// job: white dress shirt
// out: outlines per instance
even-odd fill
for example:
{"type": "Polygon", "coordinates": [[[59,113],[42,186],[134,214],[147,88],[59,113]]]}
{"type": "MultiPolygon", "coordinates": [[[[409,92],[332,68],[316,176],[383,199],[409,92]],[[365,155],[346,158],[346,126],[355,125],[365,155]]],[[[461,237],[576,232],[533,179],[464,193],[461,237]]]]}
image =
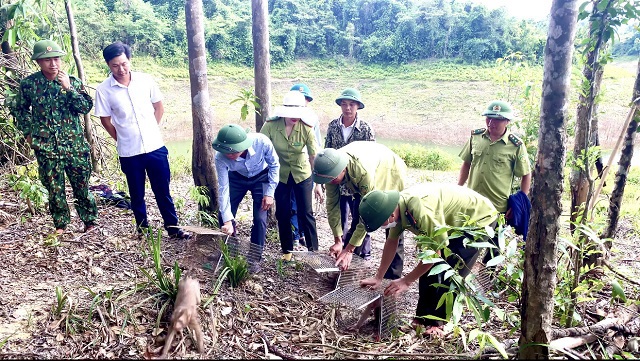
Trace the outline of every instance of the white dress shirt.
{"type": "Polygon", "coordinates": [[[117,135],[117,152],[120,157],[129,157],[154,151],[164,146],[159,125],[155,117],[153,104],[162,100],[162,95],[156,83],[150,75],[137,72],[131,72],[131,80],[128,87],[120,83],[111,75],[96,88],[95,115],[99,117],[111,117],[111,122],[115,127],[117,135]]]}

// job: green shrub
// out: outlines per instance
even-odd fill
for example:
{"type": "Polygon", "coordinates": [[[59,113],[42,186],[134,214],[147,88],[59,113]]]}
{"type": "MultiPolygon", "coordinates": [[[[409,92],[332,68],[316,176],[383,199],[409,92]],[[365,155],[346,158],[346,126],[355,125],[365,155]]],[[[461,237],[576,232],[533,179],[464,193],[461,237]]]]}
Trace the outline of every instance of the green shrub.
{"type": "Polygon", "coordinates": [[[390,148],[393,151],[404,160],[407,166],[412,168],[442,171],[447,171],[451,169],[454,163],[453,157],[447,153],[439,149],[429,149],[419,145],[401,144],[390,148]]]}
{"type": "Polygon", "coordinates": [[[232,256],[230,254],[229,246],[220,239],[220,245],[225,267],[224,266],[223,272],[227,274],[226,278],[228,279],[230,284],[232,288],[238,287],[244,280],[248,278],[249,274],[249,266],[247,260],[242,255],[232,256]]]}

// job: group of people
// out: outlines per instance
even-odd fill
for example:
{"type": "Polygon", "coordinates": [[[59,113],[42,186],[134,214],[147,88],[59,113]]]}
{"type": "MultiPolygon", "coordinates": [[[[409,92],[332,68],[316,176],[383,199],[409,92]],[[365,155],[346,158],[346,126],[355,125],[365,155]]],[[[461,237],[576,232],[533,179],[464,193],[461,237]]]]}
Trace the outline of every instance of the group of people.
{"type": "MultiPolygon", "coordinates": [[[[319,118],[308,104],[314,100],[307,84],[294,84],[258,134],[235,124],[221,126],[213,143],[218,181],[219,220],[222,232],[236,235],[236,213],[247,192],[251,192],[253,209],[251,244],[255,249],[250,271],[258,273],[267,231],[267,213],[274,203],[283,262],[291,261],[293,251],[302,246],[311,252],[320,251],[312,202],[326,200],[327,216],[334,240],[329,252],[342,270],[349,268],[354,253],[365,260],[371,259],[371,232],[381,228],[385,230],[386,239],[376,276],[361,281],[361,285],[378,288],[384,278],[392,280],[384,290],[384,295],[396,295],[407,290],[412,283],[419,279],[419,299],[414,322],[428,326],[427,332],[439,332],[440,321],[424,317],[431,314],[444,320],[445,306],[437,307],[445,288],[431,286],[436,283],[447,285],[452,281],[439,274],[427,276],[433,264],[419,262],[413,270],[403,276],[404,251],[403,230],[432,237],[432,242],[427,245],[439,254],[446,245],[452,252],[445,261],[465,276],[478,258],[478,249],[464,246],[464,237],[449,239],[447,233],[435,233],[439,226],[460,226],[471,223],[480,228],[495,225],[499,213],[504,213],[509,224],[528,223],[528,208],[512,206],[527,199],[532,177],[529,158],[522,140],[508,130],[507,125],[515,117],[509,103],[492,101],[484,112],[486,127],[474,130],[460,153],[463,162],[457,185],[426,183],[406,189],[407,168],[403,160],[386,146],[376,142],[374,129],[357,114],[365,105],[359,92],[353,88],[344,89],[334,102],[341,108],[340,116],[329,123],[322,149],[319,118]],[[512,196],[512,184],[517,176],[521,178],[520,191],[512,196]]],[[[17,125],[35,152],[42,182],[49,192],[49,207],[57,233],[63,233],[70,220],[64,189],[64,173],[71,183],[79,216],[88,231],[96,226],[97,210],[95,201],[88,188],[91,165],[88,145],[84,137],[80,115],[89,112],[93,103],[82,82],[62,71],[60,57],[65,54],[56,43],[46,40],[35,43],[33,58],[42,69],[21,81],[20,93],[13,111],[17,125]]],[[[95,112],[108,134],[115,140],[122,170],[127,180],[138,232],[149,226],[144,198],[146,177],[148,177],[168,233],[174,238],[185,239],[191,236],[177,227],[178,220],[169,190],[170,169],[159,126],[163,115],[162,95],[150,75],[130,70],[131,49],[125,44],[117,42],[106,47],[102,54],[112,74],[96,88],[95,112]]]]}
{"type": "MultiPolygon", "coordinates": [[[[291,223],[292,200],[294,196],[300,230],[305,238],[307,251],[318,251],[316,223],[312,210],[312,194],[321,201],[326,197],[327,218],[335,240],[328,252],[336,258],[336,265],[344,270],[348,268],[354,254],[366,260],[371,257],[371,238],[369,234],[379,228],[385,229],[386,239],[376,276],[361,281],[362,286],[378,288],[384,279],[392,280],[384,291],[385,295],[396,295],[407,290],[412,283],[419,279],[419,299],[414,322],[428,327],[426,333],[439,333],[446,313],[445,306],[437,307],[441,297],[448,290],[444,287],[432,287],[436,284],[450,285],[451,280],[440,274],[427,276],[433,264],[419,262],[411,272],[403,276],[403,231],[407,230],[417,235],[434,235],[429,246],[440,255],[445,246],[452,252],[445,260],[463,276],[468,275],[479,254],[478,248],[464,246],[464,240],[469,234],[449,239],[447,233],[436,233],[439,226],[463,227],[472,224],[479,228],[496,225],[499,213],[504,213],[508,223],[529,216],[519,208],[516,212],[509,205],[514,197],[521,196],[527,199],[531,182],[530,165],[526,148],[521,139],[509,132],[506,125],[515,117],[509,104],[502,101],[492,101],[483,114],[487,127],[474,130],[459,155],[463,162],[457,185],[427,183],[405,189],[407,168],[403,160],[387,147],[375,141],[375,134],[370,125],[358,117],[358,111],[365,106],[358,91],[352,88],[345,89],[335,101],[341,108],[341,115],[328,124],[323,150],[318,150],[319,144],[313,130],[318,128],[318,119],[307,105],[303,96],[310,93],[308,86],[296,83],[284,97],[283,105],[276,108],[274,114],[258,133],[249,132],[234,124],[222,127],[213,143],[220,182],[219,197],[224,232],[235,234],[234,218],[239,204],[248,190],[252,193],[254,218],[250,241],[263,247],[266,236],[267,211],[275,202],[282,259],[288,262],[295,247],[291,223]],[[520,191],[515,195],[510,194],[515,177],[521,178],[520,191]],[[440,319],[427,318],[429,314],[440,319]]],[[[484,238],[497,245],[497,239],[484,238]]],[[[488,252],[485,262],[493,255],[488,252]]]]}
{"type": "MultiPolygon", "coordinates": [[[[31,59],[35,61],[41,69],[21,81],[19,94],[11,109],[16,125],[34,151],[37,160],[40,180],[49,193],[48,204],[57,236],[63,234],[71,221],[65,194],[65,173],[72,188],[77,212],[84,225],[84,232],[95,229],[98,212],[95,199],[89,190],[89,182],[92,169],[89,147],[84,135],[81,115],[87,114],[93,107],[94,103],[81,81],[63,71],[61,57],[66,54],[56,42],[48,40],[35,42],[31,59]]],[[[148,177],[167,231],[170,237],[177,239],[188,239],[191,235],[178,227],[178,218],[169,189],[170,173],[167,150],[163,143],[160,126],[164,111],[161,92],[151,76],[130,70],[131,48],[120,42],[116,42],[103,49],[103,57],[112,74],[96,88],[95,112],[107,132],[116,142],[121,169],[126,176],[137,232],[140,237],[149,226],[145,200],[145,182],[148,177]]]]}

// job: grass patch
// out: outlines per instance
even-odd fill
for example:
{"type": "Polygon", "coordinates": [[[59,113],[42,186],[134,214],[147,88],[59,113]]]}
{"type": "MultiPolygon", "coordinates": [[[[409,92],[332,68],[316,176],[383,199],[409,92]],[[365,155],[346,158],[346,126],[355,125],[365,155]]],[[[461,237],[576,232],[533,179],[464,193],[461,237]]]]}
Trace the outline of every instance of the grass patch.
{"type": "Polygon", "coordinates": [[[447,153],[439,149],[430,149],[417,145],[403,144],[391,147],[391,150],[403,159],[408,167],[412,168],[432,170],[443,171],[448,171],[454,166],[454,158],[447,153]]]}

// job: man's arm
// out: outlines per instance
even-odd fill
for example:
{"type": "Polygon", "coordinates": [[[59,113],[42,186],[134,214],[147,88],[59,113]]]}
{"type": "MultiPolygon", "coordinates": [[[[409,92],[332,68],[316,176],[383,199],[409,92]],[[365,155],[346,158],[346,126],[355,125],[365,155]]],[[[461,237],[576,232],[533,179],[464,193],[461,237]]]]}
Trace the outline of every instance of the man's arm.
{"type": "Polygon", "coordinates": [[[113,139],[117,141],[117,133],[116,129],[112,123],[111,124],[111,119],[110,115],[105,117],[101,116],[100,119],[103,126],[107,132],[113,139]]]}
{"type": "Polygon", "coordinates": [[[93,101],[92,97],[88,94],[84,86],[80,80],[74,77],[70,77],[68,89],[65,89],[66,95],[67,103],[72,110],[78,114],[87,114],[92,109],[93,105],[93,101]]]}
{"type": "Polygon", "coordinates": [[[19,92],[15,99],[15,103],[10,108],[10,114],[14,117],[15,121],[16,128],[21,131],[27,141],[31,146],[31,129],[30,127],[32,123],[31,106],[30,100],[25,91],[25,86],[21,83],[19,92]]]}
{"type": "Polygon", "coordinates": [[[521,185],[520,187],[523,192],[528,195],[530,190],[531,182],[531,173],[528,174],[521,177],[521,185]]]}
{"type": "Polygon", "coordinates": [[[158,124],[160,124],[164,113],[164,108],[162,102],[163,101],[159,101],[155,103],[152,103],[154,110],[154,115],[158,124]]]}
{"type": "Polygon", "coordinates": [[[468,178],[470,170],[471,164],[470,162],[463,162],[459,173],[458,184],[460,186],[464,185],[468,178]]]}

